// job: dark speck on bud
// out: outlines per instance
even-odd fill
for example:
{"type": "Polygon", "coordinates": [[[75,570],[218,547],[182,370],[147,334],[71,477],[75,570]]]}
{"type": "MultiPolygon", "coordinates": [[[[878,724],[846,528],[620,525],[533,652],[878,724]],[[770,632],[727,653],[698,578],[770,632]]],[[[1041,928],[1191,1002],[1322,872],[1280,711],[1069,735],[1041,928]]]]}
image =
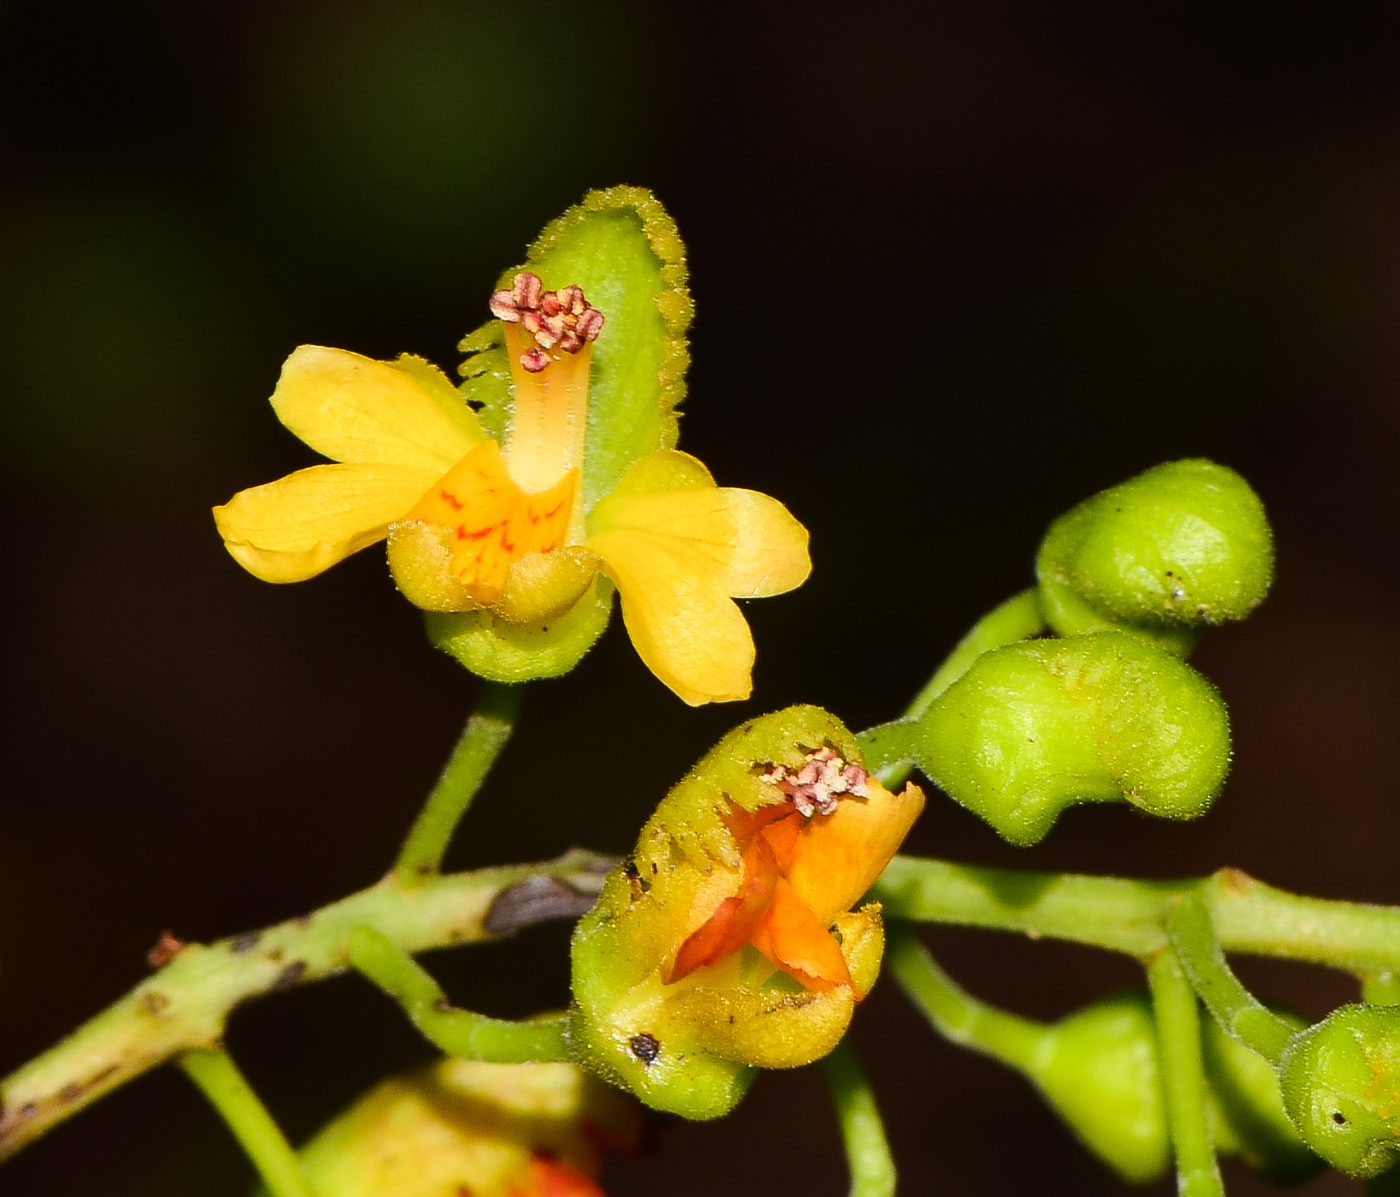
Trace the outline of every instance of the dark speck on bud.
{"type": "Polygon", "coordinates": [[[658,1059],[661,1052],[661,1044],[653,1035],[646,1033],[641,1033],[632,1037],[629,1042],[629,1050],[640,1062],[647,1066],[651,1066],[658,1059]]]}

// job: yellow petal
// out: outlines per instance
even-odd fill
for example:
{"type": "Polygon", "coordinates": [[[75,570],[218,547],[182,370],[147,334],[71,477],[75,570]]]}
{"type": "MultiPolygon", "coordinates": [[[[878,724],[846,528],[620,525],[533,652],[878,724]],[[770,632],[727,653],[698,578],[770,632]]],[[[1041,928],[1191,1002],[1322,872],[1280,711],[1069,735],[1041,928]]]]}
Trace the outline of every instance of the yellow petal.
{"type": "Polygon", "coordinates": [[[437,479],[440,471],[399,465],[316,465],[269,484],[237,493],[226,505],[214,508],[216,524],[230,554],[256,577],[269,582],[291,582],[309,579],[357,550],[385,537],[389,523],[401,518],[437,479]]]}
{"type": "Polygon", "coordinates": [[[684,551],[723,593],[735,597],[764,597],[784,593],[803,583],[810,572],[807,531],[779,502],[759,492],[732,488],[699,487],[650,493],[616,493],[600,501],[589,516],[589,530],[600,534],[629,529],[674,542],[677,551],[684,551]]]}
{"type": "Polygon", "coordinates": [[[754,645],[745,619],[719,583],[713,556],[683,539],[635,529],[623,528],[597,533],[585,545],[604,559],[605,570],[618,586],[624,621],[639,656],[659,679],[690,705],[745,699],[750,695],[754,645]]]}
{"type": "Polygon", "coordinates": [[[448,406],[450,383],[426,363],[413,359],[402,368],[341,350],[308,345],[297,348],[285,363],[271,403],[281,422],[309,446],[330,459],[350,463],[385,464],[434,470],[440,476],[486,437],[464,400],[459,413],[448,406]],[[432,374],[440,376],[440,384],[434,384],[432,374]]]}

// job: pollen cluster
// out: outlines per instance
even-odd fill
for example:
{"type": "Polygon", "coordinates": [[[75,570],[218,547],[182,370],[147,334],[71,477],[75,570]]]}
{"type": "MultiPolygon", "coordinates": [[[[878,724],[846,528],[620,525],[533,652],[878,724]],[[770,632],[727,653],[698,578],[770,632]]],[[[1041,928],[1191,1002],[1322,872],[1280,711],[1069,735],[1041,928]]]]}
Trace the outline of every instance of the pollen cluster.
{"type": "Polygon", "coordinates": [[[548,351],[557,348],[574,355],[598,337],[604,325],[603,312],[588,303],[581,287],[570,285],[555,291],[544,291],[541,278],[531,271],[516,273],[511,289],[494,292],[489,302],[491,313],[503,321],[520,324],[534,339],[535,345],[523,353],[519,360],[523,368],[532,373],[543,371],[549,363],[548,351]]]}
{"type": "Polygon", "coordinates": [[[835,811],[841,796],[867,797],[866,772],[859,764],[847,763],[828,746],[807,754],[805,764],[795,772],[779,764],[770,766],[763,775],[763,780],[779,787],[802,815],[809,818],[817,813],[828,815],[835,811]]]}

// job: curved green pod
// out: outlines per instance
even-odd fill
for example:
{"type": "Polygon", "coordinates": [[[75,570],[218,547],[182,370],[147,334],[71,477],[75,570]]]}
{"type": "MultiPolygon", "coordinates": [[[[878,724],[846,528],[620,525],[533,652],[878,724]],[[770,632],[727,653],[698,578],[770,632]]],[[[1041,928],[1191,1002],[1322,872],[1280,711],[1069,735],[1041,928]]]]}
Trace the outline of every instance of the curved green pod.
{"type": "Polygon", "coordinates": [[[1203,459],[1189,459],[1160,465],[1088,499],[1057,519],[1046,534],[1037,561],[1040,605],[1046,621],[1058,634],[1067,635],[1117,628],[1184,655],[1204,627],[1244,618],[1263,600],[1272,581],[1274,556],[1271,531],[1261,501],[1241,476],[1228,468],[1203,459]]]}
{"type": "Polygon", "coordinates": [[[1229,722],[1223,700],[1205,678],[1171,654],[1124,633],[1107,632],[1063,639],[1024,642],[985,653],[915,721],[887,725],[866,737],[866,749],[886,760],[902,757],[913,762],[953,798],[987,821],[1009,842],[1025,845],[1041,840],[1064,808],[1082,802],[1128,801],[1149,814],[1174,819],[1193,819],[1206,811],[1223,784],[1230,758],[1229,722]]]}
{"type": "Polygon", "coordinates": [[[1286,1046],[1279,1067],[1284,1104],[1290,1119],[1308,1146],[1332,1166],[1355,1177],[1372,1177],[1392,1167],[1400,1156],[1400,1007],[1350,1004],[1337,1009],[1323,1021],[1298,1033],[1286,1046]]]}

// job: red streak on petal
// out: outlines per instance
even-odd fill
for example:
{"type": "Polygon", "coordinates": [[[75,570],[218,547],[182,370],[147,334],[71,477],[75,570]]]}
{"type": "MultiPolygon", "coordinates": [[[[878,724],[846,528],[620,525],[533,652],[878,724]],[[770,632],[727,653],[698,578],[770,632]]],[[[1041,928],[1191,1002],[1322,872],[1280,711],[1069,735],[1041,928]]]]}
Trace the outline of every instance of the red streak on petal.
{"type": "Polygon", "coordinates": [[[771,848],[763,838],[756,836],[744,854],[742,865],[743,878],[739,894],[723,900],[712,916],[684,942],[675,959],[668,982],[675,982],[700,967],[716,963],[749,942],[766,913],[779,879],[777,862],[771,848]]]}

